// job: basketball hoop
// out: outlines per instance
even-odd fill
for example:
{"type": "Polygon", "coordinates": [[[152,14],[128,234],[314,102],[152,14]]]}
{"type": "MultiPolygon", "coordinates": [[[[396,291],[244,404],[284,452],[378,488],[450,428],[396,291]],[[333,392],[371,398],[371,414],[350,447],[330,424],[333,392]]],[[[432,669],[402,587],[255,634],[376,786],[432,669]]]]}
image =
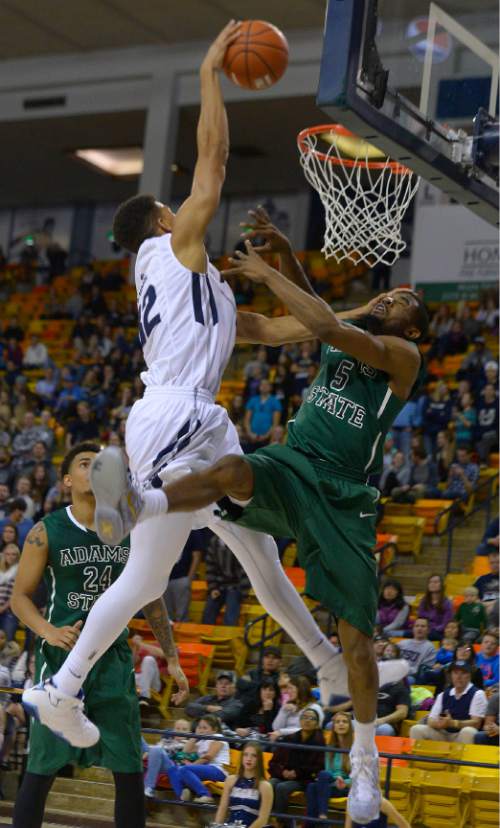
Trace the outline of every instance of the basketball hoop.
{"type": "Polygon", "coordinates": [[[381,261],[391,266],[407,246],[401,236],[401,221],[419,185],[419,179],[412,170],[388,158],[380,151],[339,124],[312,127],[302,130],[297,138],[301,164],[306,178],[318,193],[325,209],[326,229],[322,251],[326,258],[335,257],[338,263],[347,258],[356,263],[363,261],[372,266],[381,261]]]}

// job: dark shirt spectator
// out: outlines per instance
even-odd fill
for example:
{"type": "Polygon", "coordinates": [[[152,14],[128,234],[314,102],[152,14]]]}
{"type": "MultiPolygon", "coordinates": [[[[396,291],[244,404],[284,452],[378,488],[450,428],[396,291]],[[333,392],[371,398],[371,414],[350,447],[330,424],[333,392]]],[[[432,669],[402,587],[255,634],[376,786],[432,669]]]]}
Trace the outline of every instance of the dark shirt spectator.
{"type": "Polygon", "coordinates": [[[498,549],[493,549],[488,553],[488,557],[490,568],[490,572],[478,577],[473,585],[478,589],[480,600],[486,603],[495,601],[498,596],[499,590],[499,554],[498,549]]]}
{"type": "Polygon", "coordinates": [[[189,620],[189,606],[191,598],[191,585],[207,545],[207,530],[194,530],[190,534],[180,557],[171,572],[168,584],[164,596],[170,618],[177,622],[185,622],[189,620]]]}
{"type": "Polygon", "coordinates": [[[479,475],[479,466],[471,461],[471,452],[469,447],[463,447],[457,449],[456,461],[451,465],[446,488],[442,493],[442,499],[456,499],[465,501],[472,492],[478,481],[479,475]]]}
{"type": "Polygon", "coordinates": [[[481,463],[486,465],[490,451],[498,448],[499,412],[498,402],[495,389],[493,385],[489,384],[484,387],[477,412],[477,422],[475,432],[475,436],[477,443],[477,449],[481,463]]]}
{"type": "Polygon", "coordinates": [[[84,400],[78,402],[76,407],[77,415],[76,419],[69,424],[66,439],[66,449],[68,450],[77,443],[85,441],[94,440],[99,437],[99,429],[96,421],[90,410],[88,402],[84,400]]]}
{"type": "Polygon", "coordinates": [[[410,690],[402,681],[383,685],[379,688],[377,702],[376,734],[393,736],[398,734],[401,723],[408,715],[410,707],[410,690]]]}
{"type": "Polygon", "coordinates": [[[324,767],[324,754],[320,751],[302,751],[299,746],[304,744],[320,746],[324,746],[325,742],[320,726],[318,712],[306,707],[301,713],[300,722],[301,729],[284,737],[279,741],[269,764],[270,781],[274,790],[274,810],[281,813],[286,812],[289,798],[294,791],[305,791],[307,784],[315,779],[324,767]]]}
{"type": "Polygon", "coordinates": [[[429,454],[433,454],[435,449],[437,434],[442,431],[446,431],[452,416],[452,403],[450,398],[448,389],[445,383],[438,383],[430,397],[425,400],[423,405],[422,420],[424,434],[425,446],[429,454]]]}
{"type": "Polygon", "coordinates": [[[197,700],[188,703],[186,707],[186,714],[194,719],[198,719],[204,715],[209,714],[214,714],[219,718],[227,725],[232,728],[236,727],[240,717],[242,708],[242,703],[235,696],[235,675],[230,671],[221,670],[217,675],[215,687],[215,693],[199,697],[197,700]]]}
{"type": "Polygon", "coordinates": [[[493,553],[499,549],[499,519],[498,517],[491,520],[485,531],[481,542],[476,550],[476,555],[487,555],[491,552],[493,553]]]}
{"type": "Polygon", "coordinates": [[[260,735],[265,736],[273,730],[273,722],[279,710],[278,689],[277,684],[271,677],[263,678],[252,694],[243,704],[239,725],[236,731],[238,736],[247,738],[254,735],[260,735]]]}
{"type": "Polygon", "coordinates": [[[277,686],[281,667],[282,657],[279,648],[271,645],[264,648],[262,656],[262,664],[260,668],[255,668],[250,670],[243,676],[238,679],[237,684],[237,697],[246,703],[248,699],[253,699],[261,683],[265,679],[271,679],[277,686]]]}
{"type": "Polygon", "coordinates": [[[482,731],[475,736],[474,741],[475,744],[497,746],[499,743],[499,695],[498,691],[489,697],[482,731]]]}
{"type": "Polygon", "coordinates": [[[23,328],[19,325],[17,321],[17,317],[13,317],[10,321],[6,328],[4,329],[3,336],[4,340],[14,339],[20,342],[24,339],[24,332],[23,328]]]}
{"type": "Polygon", "coordinates": [[[203,624],[214,624],[222,607],[225,606],[224,624],[230,626],[237,626],[239,619],[241,603],[250,589],[250,582],[244,570],[228,547],[217,537],[213,536],[209,543],[205,559],[208,594],[202,620],[203,624]]]}
{"type": "Polygon", "coordinates": [[[0,533],[6,524],[11,523],[15,526],[18,536],[18,547],[22,550],[26,536],[34,524],[33,520],[25,517],[26,503],[22,498],[15,498],[10,501],[8,509],[8,516],[0,521],[0,533]]]}

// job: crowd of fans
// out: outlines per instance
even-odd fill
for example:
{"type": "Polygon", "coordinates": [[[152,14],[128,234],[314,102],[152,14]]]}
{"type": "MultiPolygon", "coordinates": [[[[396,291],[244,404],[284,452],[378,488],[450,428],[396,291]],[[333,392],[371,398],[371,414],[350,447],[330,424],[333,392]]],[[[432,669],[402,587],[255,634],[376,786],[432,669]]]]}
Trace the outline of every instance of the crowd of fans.
{"type": "MultiPolygon", "coordinates": [[[[122,446],[126,420],[134,401],[142,396],[143,355],[136,335],[136,307],[106,298],[106,290],[118,290],[124,281],[117,272],[103,279],[88,269],[75,292],[62,302],[53,298],[45,316],[71,321],[66,364],[56,364],[46,343],[37,335],[27,336],[18,318],[5,319],[0,328],[0,669],[4,685],[24,682],[31,637],[27,632],[25,653],[15,641],[18,624],[8,605],[24,540],[36,520],[69,502],[69,493],[58,476],[57,458],[78,441],[96,440],[122,446]]],[[[293,791],[305,792],[308,816],[325,817],[329,797],[345,796],[350,784],[348,754],[313,752],[305,764],[300,746],[305,743],[350,748],[353,731],[350,698],[334,697],[326,708],[320,704],[313,671],[305,658],[283,667],[280,650],[270,646],[264,653],[261,667],[241,677],[228,670],[217,674],[214,693],[191,700],[185,710],[201,740],[190,739],[191,724],[185,718],[175,722],[179,735],[146,749],[149,755],[145,794],[152,795],[160,773],[167,773],[174,791],[184,800],[193,795],[201,802],[212,801],[205,781],[224,781],[229,760],[228,743],[210,738],[215,735],[247,739],[240,769],[218,811],[217,820],[237,818],[252,778],[254,816],[274,800],[274,810],[284,812],[293,791]],[[272,790],[264,786],[261,739],[277,743],[269,768],[272,790]]],[[[443,577],[431,574],[421,598],[413,607],[397,580],[387,579],[381,586],[374,646],[378,659],[405,657],[411,666],[407,681],[379,688],[377,734],[398,735],[402,722],[419,709],[428,709],[428,719],[412,726],[411,737],[498,745],[498,519],[489,525],[476,553],[488,556],[490,572],[467,585],[461,601],[446,596],[443,577]]],[[[486,345],[486,337],[498,331],[498,307],[490,296],[474,312],[465,304],[453,311],[443,304],[432,318],[427,383],[402,410],[385,442],[382,474],[373,481],[385,495],[405,504],[424,497],[465,502],[478,482],[481,469],[498,446],[498,364],[486,345]],[[443,379],[444,359],[460,355],[456,377],[443,379]]],[[[242,388],[228,403],[245,452],[285,439],[287,421],[306,396],[320,362],[319,344],[315,341],[278,348],[255,348],[243,367],[242,388]]],[[[192,583],[203,560],[207,594],[202,623],[237,625],[250,587],[246,574],[220,540],[204,530],[193,532],[174,570],[165,597],[172,620],[188,622],[192,583]]],[[[135,636],[132,643],[141,699],[146,705],[160,685],[161,651],[135,636]]],[[[250,289],[240,285],[238,302],[251,302],[250,289]]],[[[0,730],[7,734],[7,717],[0,707],[0,730]]],[[[44,607],[45,598],[42,587],[35,600],[44,607]]],[[[283,549],[288,539],[278,539],[283,549]]]]}

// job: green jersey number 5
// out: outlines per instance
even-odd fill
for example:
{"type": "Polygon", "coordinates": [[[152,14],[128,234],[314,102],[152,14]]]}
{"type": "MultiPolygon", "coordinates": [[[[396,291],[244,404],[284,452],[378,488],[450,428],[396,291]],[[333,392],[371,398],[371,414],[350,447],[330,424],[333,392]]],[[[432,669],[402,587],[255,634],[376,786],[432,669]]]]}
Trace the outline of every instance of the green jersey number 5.
{"type": "Polygon", "coordinates": [[[350,373],[355,366],[355,362],[348,359],[342,359],[339,364],[335,372],[334,376],[330,382],[330,389],[337,391],[342,391],[345,387],[350,377],[350,373]]]}

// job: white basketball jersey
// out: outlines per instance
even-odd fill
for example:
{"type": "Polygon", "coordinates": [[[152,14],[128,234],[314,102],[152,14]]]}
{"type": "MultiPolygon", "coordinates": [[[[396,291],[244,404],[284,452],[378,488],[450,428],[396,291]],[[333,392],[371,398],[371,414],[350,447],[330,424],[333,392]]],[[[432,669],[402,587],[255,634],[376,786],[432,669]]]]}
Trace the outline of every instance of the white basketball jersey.
{"type": "Polygon", "coordinates": [[[214,395],[218,392],[222,376],[234,346],[236,330],[236,307],[233,293],[216,268],[209,261],[206,274],[192,272],[180,263],[172,250],[170,234],[145,240],[140,247],[135,264],[135,279],[138,301],[139,335],[147,368],[140,376],[146,386],[174,386],[205,389],[214,395]]]}

